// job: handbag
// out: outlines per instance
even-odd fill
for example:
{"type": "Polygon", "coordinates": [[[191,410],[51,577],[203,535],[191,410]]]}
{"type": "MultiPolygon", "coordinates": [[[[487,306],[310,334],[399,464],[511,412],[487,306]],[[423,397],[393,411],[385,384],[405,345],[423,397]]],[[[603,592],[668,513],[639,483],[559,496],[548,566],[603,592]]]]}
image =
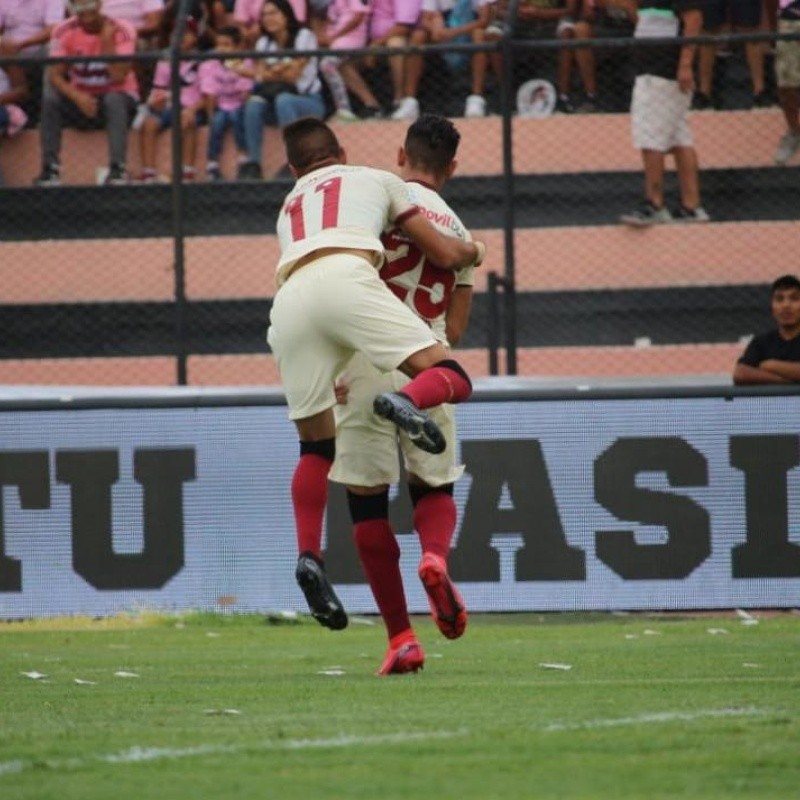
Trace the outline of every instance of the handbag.
{"type": "Polygon", "coordinates": [[[297,94],[297,88],[295,84],[287,81],[266,81],[255,83],[251,93],[266,100],[274,100],[279,94],[289,92],[287,93],[297,94]]]}

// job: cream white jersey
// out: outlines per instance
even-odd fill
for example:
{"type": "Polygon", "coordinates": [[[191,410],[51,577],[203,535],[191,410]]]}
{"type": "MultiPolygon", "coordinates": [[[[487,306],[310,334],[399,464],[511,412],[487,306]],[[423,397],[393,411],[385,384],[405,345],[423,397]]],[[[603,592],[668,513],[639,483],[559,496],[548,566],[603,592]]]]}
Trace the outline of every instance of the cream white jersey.
{"type": "Polygon", "coordinates": [[[322,248],[357,248],[375,252],[375,265],[383,262],[383,245],[380,239],[381,234],[388,226],[395,226],[419,211],[414,201],[412,187],[390,172],[362,166],[337,164],[316,170],[301,177],[285,199],[277,223],[277,234],[281,253],[277,270],[277,286],[281,286],[290,272],[293,265],[302,257],[322,248]]]}
{"type": "MultiPolygon", "coordinates": [[[[446,342],[446,314],[455,286],[474,286],[474,266],[469,266],[457,271],[441,269],[432,264],[414,243],[396,225],[387,229],[382,236],[386,259],[379,275],[393,292],[420,317],[429,324],[435,336],[441,341],[446,342]]],[[[471,235],[456,214],[439,194],[431,186],[413,181],[406,184],[409,188],[413,202],[430,222],[442,233],[466,241],[471,241],[471,235]]]]}

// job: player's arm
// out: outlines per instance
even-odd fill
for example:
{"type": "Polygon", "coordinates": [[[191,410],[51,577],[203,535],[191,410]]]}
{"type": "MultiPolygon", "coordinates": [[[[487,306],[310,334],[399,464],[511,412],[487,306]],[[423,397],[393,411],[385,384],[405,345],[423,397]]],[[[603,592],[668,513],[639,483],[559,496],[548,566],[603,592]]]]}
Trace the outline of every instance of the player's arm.
{"type": "Polygon", "coordinates": [[[451,346],[456,345],[460,340],[467,326],[471,310],[473,291],[472,285],[458,285],[452,294],[446,314],[446,337],[451,346]]]}
{"type": "Polygon", "coordinates": [[[739,361],[734,368],[733,377],[734,384],[741,385],[776,384],[788,383],[790,381],[782,377],[776,373],[760,367],[755,367],[739,361]]]}
{"type": "Polygon", "coordinates": [[[418,212],[399,220],[399,224],[402,229],[432,262],[442,269],[458,270],[471,265],[479,266],[485,256],[486,248],[484,243],[478,241],[466,242],[451,236],[447,236],[438,231],[428,220],[418,212]]]}

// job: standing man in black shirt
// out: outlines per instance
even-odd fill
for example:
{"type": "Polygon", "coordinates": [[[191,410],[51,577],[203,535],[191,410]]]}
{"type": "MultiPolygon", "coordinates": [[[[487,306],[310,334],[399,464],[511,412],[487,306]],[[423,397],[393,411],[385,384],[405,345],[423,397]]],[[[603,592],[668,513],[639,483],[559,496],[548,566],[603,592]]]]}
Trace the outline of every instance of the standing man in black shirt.
{"type": "Polygon", "coordinates": [[[793,275],[784,275],[776,280],[771,286],[771,311],[777,325],[776,329],[757,335],[752,339],[735,366],[733,380],[735,384],[767,384],[800,383],[800,280],[793,275]]]}
{"type": "Polygon", "coordinates": [[[637,75],[634,86],[631,107],[633,143],[642,153],[645,180],[645,201],[641,208],[620,217],[622,223],[638,227],[673,221],[690,222],[706,222],[710,218],[700,203],[698,161],[688,120],[690,106],[695,85],[693,63],[696,45],[681,42],[681,38],[698,36],[702,27],[701,0],[641,0],[634,37],[638,39],[676,39],[669,43],[635,48],[637,75]],[[674,155],[680,187],[681,203],[673,214],[664,204],[664,183],[665,161],[667,153],[674,155]]]}

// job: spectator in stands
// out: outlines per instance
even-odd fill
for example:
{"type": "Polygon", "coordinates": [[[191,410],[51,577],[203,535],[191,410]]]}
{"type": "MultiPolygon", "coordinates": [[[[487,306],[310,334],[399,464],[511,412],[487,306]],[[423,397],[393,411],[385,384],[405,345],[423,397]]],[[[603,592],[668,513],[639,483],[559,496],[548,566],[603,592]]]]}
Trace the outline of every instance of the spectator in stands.
{"type": "MultiPolygon", "coordinates": [[[[147,114],[141,125],[140,138],[142,170],[139,180],[146,183],[152,183],[158,180],[156,165],[157,140],[159,133],[170,128],[174,121],[175,113],[171,104],[171,80],[172,68],[170,59],[161,59],[156,66],[152,89],[147,98],[147,114]]],[[[198,61],[180,60],[180,122],[182,134],[182,180],[194,180],[197,138],[197,128],[205,119],[205,102],[200,89],[198,61]]],[[[194,18],[190,17],[186,20],[180,48],[183,54],[196,51],[198,39],[198,26],[194,18]]],[[[166,16],[161,24],[158,36],[160,47],[164,48],[170,39],[174,22],[166,16]]]]}
{"type": "Polygon", "coordinates": [[[773,282],[771,289],[771,313],[776,325],[775,329],[754,336],[739,359],[734,369],[733,380],[735,384],[767,384],[800,383],[800,281],[795,275],[784,275],[773,282]]]}
{"type": "MultiPolygon", "coordinates": [[[[104,0],[104,12],[113,18],[128,21],[137,31],[137,52],[144,52],[151,51],[155,46],[160,23],[164,14],[164,0],[104,0]]],[[[133,67],[138,81],[140,97],[147,97],[152,84],[154,65],[155,61],[144,61],[136,60],[133,67]]],[[[141,114],[145,112],[140,109],[141,114]]]]}
{"type": "MultiPolygon", "coordinates": [[[[206,51],[214,48],[216,43],[216,35],[222,28],[236,25],[233,16],[234,0],[193,0],[190,9],[190,15],[198,22],[199,36],[198,49],[206,51]]],[[[178,2],[181,0],[170,0],[170,2],[178,2]]]]}
{"type": "MultiPolygon", "coordinates": [[[[484,43],[487,39],[487,30],[494,16],[495,0],[458,0],[454,3],[449,0],[422,0],[422,11],[419,22],[411,34],[410,43],[416,45],[431,43],[463,42],[484,43]]],[[[420,111],[417,95],[424,68],[424,56],[414,54],[406,56],[405,61],[403,97],[392,115],[392,119],[416,120],[420,111]]],[[[489,64],[489,55],[485,52],[476,52],[471,59],[471,92],[466,101],[465,117],[481,117],[486,115],[485,85],[486,75],[489,64]]],[[[465,54],[454,53],[445,55],[446,62],[453,68],[458,69],[469,60],[465,54]]]]}
{"type": "Polygon", "coordinates": [[[164,0],[103,0],[105,13],[117,19],[127,20],[136,29],[139,49],[150,49],[154,43],[164,11],[164,0]]]}
{"type": "MultiPolygon", "coordinates": [[[[335,50],[364,48],[367,43],[369,17],[371,13],[371,0],[331,0],[327,10],[326,24],[322,26],[317,38],[319,46],[335,50]]],[[[331,55],[323,57],[320,62],[320,71],[330,92],[335,108],[335,118],[340,121],[349,122],[359,118],[354,114],[349,98],[347,84],[353,85],[353,90],[365,108],[373,109],[364,116],[375,116],[381,113],[377,101],[369,88],[365,91],[352,58],[331,55]]]]}
{"type": "MultiPolygon", "coordinates": [[[[593,12],[592,0],[520,0],[516,20],[508,20],[509,0],[497,0],[497,23],[511,24],[513,37],[523,39],[557,39],[565,41],[590,37],[592,32],[590,22],[593,12]]],[[[556,58],[557,110],[563,113],[574,113],[577,109],[571,98],[571,78],[573,63],[577,63],[584,84],[585,98],[582,110],[590,111],[596,109],[596,82],[589,49],[574,50],[559,48],[556,58]]],[[[492,25],[487,37],[490,41],[500,39],[501,31],[499,25],[492,25]]]]}
{"type": "MultiPolygon", "coordinates": [[[[65,122],[94,125],[102,123],[108,132],[110,165],[105,183],[116,184],[127,182],[126,163],[128,127],[138,99],[136,79],[130,61],[104,62],[97,60],[74,63],[56,63],[48,67],[45,78],[51,84],[54,91],[44,93],[40,129],[42,157],[42,172],[35,182],[39,185],[55,185],[60,183],[60,157],[62,128],[65,122]]],[[[101,0],[74,0],[72,7],[75,14],[53,30],[51,45],[51,56],[85,56],[92,57],[133,55],[136,44],[136,32],[130,24],[122,20],[115,20],[103,14],[101,0]]]]}
{"type": "Polygon", "coordinates": [[[642,0],[634,36],[638,39],[676,39],[675,43],[636,47],[637,75],[634,86],[631,107],[633,143],[641,152],[644,167],[645,201],[641,208],[621,216],[620,221],[628,225],[640,227],[672,221],[691,222],[706,222],[710,218],[700,204],[699,167],[688,120],[694,81],[693,62],[696,46],[679,40],[698,35],[702,24],[701,0],[642,0]],[[668,152],[674,156],[680,185],[681,203],[673,216],[664,204],[664,182],[665,162],[668,152]]]}
{"type": "MultiPolygon", "coordinates": [[[[264,0],[235,0],[233,15],[233,22],[241,28],[243,36],[243,46],[245,50],[252,50],[263,32],[261,27],[262,11],[264,4],[264,0]]],[[[309,23],[309,9],[307,0],[290,0],[295,17],[302,26],[309,23]]]]}
{"type": "Polygon", "coordinates": [[[247,156],[244,123],[244,106],[254,81],[246,74],[252,72],[252,65],[237,54],[241,47],[242,36],[239,27],[231,26],[219,29],[216,36],[216,50],[225,59],[205,61],[200,66],[200,88],[206,103],[206,114],[209,120],[209,129],[206,172],[209,180],[217,181],[222,179],[219,159],[222,149],[224,133],[228,127],[232,127],[240,163],[246,162],[247,156]]]}
{"type": "MultiPolygon", "coordinates": [[[[719,34],[728,21],[736,33],[760,33],[762,14],[762,0],[704,0],[702,12],[703,16],[702,34],[719,34]]],[[[743,47],[751,79],[754,107],[769,107],[773,102],[765,88],[765,75],[764,64],[765,44],[761,42],[746,42],[743,47]]],[[[699,46],[698,65],[698,90],[693,100],[693,107],[698,110],[711,108],[713,104],[712,91],[714,66],[718,48],[713,44],[699,46]]]]}
{"type": "MultiPolygon", "coordinates": [[[[4,68],[0,66],[0,139],[12,136],[19,132],[25,125],[27,121],[27,116],[20,104],[27,99],[29,92],[24,70],[18,65],[11,63],[4,68]]],[[[0,56],[4,55],[2,46],[0,42],[0,56]]]]}
{"type": "MultiPolygon", "coordinates": [[[[410,36],[420,17],[422,0],[373,0],[372,13],[369,30],[369,46],[377,48],[406,46],[409,42],[410,36]]],[[[391,78],[393,96],[390,114],[398,108],[405,94],[404,79],[406,57],[400,54],[389,56],[388,60],[391,78]]],[[[370,116],[380,116],[374,110],[379,103],[368,87],[361,74],[354,70],[351,77],[345,72],[345,79],[348,83],[348,87],[357,94],[366,88],[368,92],[370,116]],[[352,79],[359,85],[359,90],[351,81],[352,79]]],[[[374,65],[375,59],[368,57],[363,63],[368,67],[374,65]]]]}
{"type": "MultiPolygon", "coordinates": [[[[66,0],[0,0],[0,37],[2,41],[4,55],[43,58],[48,55],[50,38],[55,26],[64,21],[66,13],[66,0]]],[[[29,91],[22,107],[33,124],[38,121],[43,88],[44,64],[30,63],[23,67],[29,91]]]]}
{"type": "Polygon", "coordinates": [[[263,7],[260,26],[262,34],[257,41],[255,49],[266,56],[257,61],[252,72],[255,81],[252,93],[245,106],[245,131],[248,159],[239,169],[239,179],[260,179],[262,175],[261,162],[264,124],[271,124],[283,127],[301,117],[324,118],[325,111],[321,82],[318,76],[318,58],[301,55],[279,58],[267,54],[284,50],[312,51],[318,49],[316,37],[310,29],[300,24],[288,0],[267,0],[263,7]]]}
{"type": "MultiPolygon", "coordinates": [[[[779,103],[787,123],[787,131],[781,139],[775,154],[775,162],[781,166],[788,163],[800,147],[800,41],[777,41],[776,46],[775,69],[779,103]]],[[[778,24],[778,33],[800,33],[800,0],[780,0],[780,8],[778,24]]]]}

